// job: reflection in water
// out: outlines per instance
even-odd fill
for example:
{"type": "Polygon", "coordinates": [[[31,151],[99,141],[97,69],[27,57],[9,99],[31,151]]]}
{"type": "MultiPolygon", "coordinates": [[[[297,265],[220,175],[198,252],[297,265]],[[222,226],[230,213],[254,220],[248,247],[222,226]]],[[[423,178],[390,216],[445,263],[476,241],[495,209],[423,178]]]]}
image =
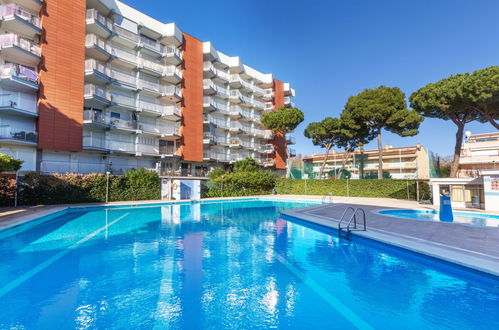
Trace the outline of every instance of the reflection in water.
{"type": "Polygon", "coordinates": [[[35,226],[30,231],[6,233],[0,241],[0,283],[12,282],[97,229],[104,228],[100,233],[7,293],[0,300],[0,328],[170,328],[174,329],[227,328],[335,328],[348,329],[364,325],[377,328],[437,328],[444,326],[454,328],[492,328],[498,321],[499,297],[493,286],[497,282],[457,271],[450,272],[434,263],[421,260],[375,244],[340,240],[333,236],[278,217],[279,209],[303,205],[283,202],[231,202],[233,203],[183,204],[74,212],[35,226]],[[125,213],[129,215],[113,225],[108,225],[125,213]]]}

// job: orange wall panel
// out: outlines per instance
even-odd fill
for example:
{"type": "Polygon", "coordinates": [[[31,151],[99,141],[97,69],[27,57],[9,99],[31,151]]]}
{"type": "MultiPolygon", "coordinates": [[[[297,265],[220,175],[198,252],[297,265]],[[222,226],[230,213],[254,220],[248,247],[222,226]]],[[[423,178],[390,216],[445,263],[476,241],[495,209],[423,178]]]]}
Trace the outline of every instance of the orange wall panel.
{"type": "Polygon", "coordinates": [[[183,57],[184,61],[183,84],[183,108],[182,112],[183,118],[181,132],[183,143],[181,151],[184,160],[188,161],[203,162],[203,59],[203,42],[189,35],[184,33],[184,50],[183,57]]]}
{"type": "MultiPolygon", "coordinates": [[[[274,156],[275,166],[278,169],[286,169],[286,161],[287,157],[286,148],[287,148],[284,134],[276,134],[273,139],[273,143],[275,150],[274,156]]],[[[284,85],[281,81],[274,79],[274,88],[273,86],[274,94],[274,111],[278,110],[279,108],[284,106],[284,85]]]]}
{"type": "Polygon", "coordinates": [[[85,24],[86,0],[50,0],[45,2],[41,17],[43,30],[41,41],[42,59],[40,66],[39,117],[38,121],[39,141],[39,148],[72,151],[80,151],[82,146],[83,97],[84,79],[85,41],[86,28],[85,24]]]}

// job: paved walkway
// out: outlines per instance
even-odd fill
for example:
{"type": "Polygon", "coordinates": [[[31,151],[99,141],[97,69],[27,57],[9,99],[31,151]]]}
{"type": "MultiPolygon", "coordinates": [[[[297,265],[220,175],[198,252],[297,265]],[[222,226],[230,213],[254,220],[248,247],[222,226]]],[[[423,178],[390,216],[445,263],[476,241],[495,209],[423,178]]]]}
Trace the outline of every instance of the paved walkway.
{"type": "MultiPolygon", "coordinates": [[[[332,228],[337,229],[338,220],[348,206],[357,207],[362,206],[366,213],[368,231],[355,231],[354,234],[366,237],[429,255],[499,276],[499,228],[489,227],[475,227],[453,223],[446,223],[389,217],[377,214],[376,211],[383,209],[408,208],[407,203],[397,203],[397,205],[391,205],[378,200],[375,205],[346,203],[336,203],[290,210],[283,212],[283,214],[332,228]]],[[[414,205],[410,208],[422,208],[414,205]]]]}

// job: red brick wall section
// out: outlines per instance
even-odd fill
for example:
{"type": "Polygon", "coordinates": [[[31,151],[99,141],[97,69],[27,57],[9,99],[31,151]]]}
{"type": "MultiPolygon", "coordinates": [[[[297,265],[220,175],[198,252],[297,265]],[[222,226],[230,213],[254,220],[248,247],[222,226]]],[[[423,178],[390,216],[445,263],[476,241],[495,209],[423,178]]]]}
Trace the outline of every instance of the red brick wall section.
{"type": "MultiPolygon", "coordinates": [[[[276,134],[272,142],[274,146],[275,150],[274,155],[275,167],[278,169],[286,169],[286,161],[287,157],[286,148],[287,148],[284,134],[276,134]]],[[[273,88],[274,92],[274,111],[278,110],[279,108],[284,106],[284,85],[281,81],[274,79],[274,84],[273,88]]]]}
{"type": "Polygon", "coordinates": [[[39,148],[60,150],[77,151],[82,149],[83,94],[84,84],[85,36],[85,22],[86,0],[50,0],[45,2],[41,17],[43,30],[41,41],[42,59],[40,67],[39,116],[38,124],[39,138],[39,148]]]}
{"type": "Polygon", "coordinates": [[[182,142],[181,152],[184,160],[190,161],[203,162],[203,124],[202,120],[203,114],[203,42],[189,35],[184,33],[184,50],[183,57],[184,61],[183,84],[183,119],[181,128],[182,142]]]}

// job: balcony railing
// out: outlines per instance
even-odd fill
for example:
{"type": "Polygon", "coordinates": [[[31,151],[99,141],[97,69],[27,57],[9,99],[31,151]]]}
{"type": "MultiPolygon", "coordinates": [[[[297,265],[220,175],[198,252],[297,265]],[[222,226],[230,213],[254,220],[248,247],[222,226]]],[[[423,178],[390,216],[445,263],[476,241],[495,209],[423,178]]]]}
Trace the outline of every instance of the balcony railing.
{"type": "Polygon", "coordinates": [[[205,71],[210,71],[216,76],[223,80],[228,81],[230,81],[230,74],[226,73],[227,72],[222,71],[214,66],[211,62],[207,61],[205,61],[203,65],[204,72],[205,71]]]}
{"type": "Polygon", "coordinates": [[[113,139],[110,139],[106,141],[106,149],[117,151],[119,151],[129,153],[135,153],[136,148],[135,143],[121,141],[113,139]]]}
{"type": "Polygon", "coordinates": [[[115,24],[113,26],[113,31],[120,37],[128,40],[132,42],[137,44],[139,40],[139,38],[138,34],[123,28],[115,24]]]}
{"type": "Polygon", "coordinates": [[[41,50],[39,46],[32,41],[28,39],[19,36],[15,34],[2,34],[0,37],[0,47],[12,46],[16,46],[20,48],[37,56],[41,56],[41,50]]]}
{"type": "Polygon", "coordinates": [[[106,120],[105,116],[102,111],[90,110],[84,110],[83,113],[83,117],[84,121],[90,121],[96,123],[105,124],[106,122],[106,120]]]}
{"type": "Polygon", "coordinates": [[[109,93],[110,99],[111,101],[116,103],[120,105],[131,107],[135,107],[136,106],[136,102],[134,97],[124,95],[116,93],[112,91],[109,93]]]}
{"type": "Polygon", "coordinates": [[[2,77],[13,76],[30,82],[37,83],[38,79],[38,74],[37,72],[22,65],[13,63],[7,63],[0,66],[0,72],[2,77]]]}
{"type": "Polygon", "coordinates": [[[127,73],[124,71],[119,70],[115,68],[111,68],[110,72],[111,78],[112,78],[118,81],[132,86],[136,86],[137,83],[137,79],[135,75],[131,75],[127,73]]]}
{"type": "Polygon", "coordinates": [[[137,121],[131,120],[126,120],[114,118],[111,118],[110,120],[110,124],[115,127],[117,128],[121,128],[134,130],[138,129],[138,125],[137,121]]]}
{"type": "Polygon", "coordinates": [[[108,67],[104,64],[99,62],[94,59],[88,59],[86,60],[85,61],[85,71],[89,72],[90,71],[96,71],[100,73],[109,77],[111,77],[111,71],[109,67],[108,67]]]}
{"type": "Polygon", "coordinates": [[[264,106],[264,110],[269,111],[274,110],[274,104],[271,102],[266,102],[264,106]]]}
{"type": "Polygon", "coordinates": [[[110,97],[106,94],[105,89],[99,86],[92,84],[86,84],[84,87],[84,95],[94,95],[110,101],[110,97]]]}
{"type": "Polygon", "coordinates": [[[157,128],[159,129],[161,134],[166,135],[179,135],[179,128],[181,128],[177,125],[162,125],[157,128]]]}
{"type": "Polygon", "coordinates": [[[161,89],[161,93],[165,94],[166,95],[178,95],[180,98],[181,96],[181,89],[174,85],[162,85],[160,89],[161,89]]]}
{"type": "Polygon", "coordinates": [[[101,14],[95,9],[87,9],[86,15],[86,19],[89,20],[93,19],[101,24],[108,29],[111,30],[113,29],[113,22],[101,14]]]}
{"type": "Polygon", "coordinates": [[[161,74],[164,72],[165,68],[166,67],[159,62],[156,62],[146,58],[142,58],[141,57],[140,62],[144,68],[157,72],[161,74]]]}
{"type": "Polygon", "coordinates": [[[160,115],[163,113],[165,106],[157,101],[152,101],[144,99],[139,98],[138,103],[138,108],[143,111],[146,111],[156,113],[160,115]]]}
{"type": "Polygon", "coordinates": [[[162,52],[162,48],[160,43],[155,40],[152,40],[143,36],[140,36],[140,42],[141,46],[150,50],[160,53],[162,52]]]}
{"type": "Polygon", "coordinates": [[[83,136],[83,148],[103,149],[106,149],[106,146],[105,139],[92,136],[83,136]]]}
{"type": "Polygon", "coordinates": [[[173,75],[177,75],[178,77],[182,78],[182,71],[177,67],[173,65],[169,65],[169,66],[164,67],[164,75],[169,76],[173,75]]]}
{"type": "Polygon", "coordinates": [[[136,65],[138,61],[138,59],[136,55],[132,52],[122,48],[115,46],[113,46],[111,50],[110,50],[112,54],[113,55],[118,58],[127,62],[132,63],[136,65]]]}
{"type": "Polygon", "coordinates": [[[258,109],[261,109],[262,110],[266,108],[266,107],[265,103],[257,100],[253,100],[253,106],[258,109]]]}
{"type": "Polygon", "coordinates": [[[110,56],[113,52],[113,50],[110,44],[97,36],[93,34],[87,34],[86,37],[86,46],[88,47],[92,46],[96,46],[100,48],[104,51],[108,53],[110,56]]]}
{"type": "Polygon", "coordinates": [[[14,4],[13,3],[9,3],[9,4],[0,5],[0,16],[9,16],[14,15],[28,22],[38,28],[40,28],[40,20],[39,16],[33,14],[29,11],[22,7],[14,4]]]}
{"type": "Polygon", "coordinates": [[[34,131],[13,127],[9,125],[1,125],[0,128],[0,139],[6,139],[19,141],[24,142],[29,142],[36,143],[37,141],[37,133],[34,131]]]}
{"type": "Polygon", "coordinates": [[[179,104],[174,104],[176,105],[169,105],[164,107],[162,115],[165,116],[167,116],[176,115],[180,117],[181,115],[181,108],[179,104]]]}
{"type": "Polygon", "coordinates": [[[139,77],[138,82],[138,87],[141,89],[145,89],[159,93],[160,91],[160,86],[159,81],[155,80],[156,81],[153,81],[139,77]]]}
{"type": "Polygon", "coordinates": [[[248,105],[253,105],[253,101],[252,98],[243,94],[240,94],[240,98],[243,102],[244,103],[248,105]]]}
{"type": "Polygon", "coordinates": [[[182,52],[176,47],[169,45],[164,45],[162,51],[163,55],[167,57],[176,56],[182,59],[182,52]]]}
{"type": "Polygon", "coordinates": [[[164,155],[173,155],[177,153],[178,147],[174,145],[160,145],[159,148],[159,154],[164,155]]]}

